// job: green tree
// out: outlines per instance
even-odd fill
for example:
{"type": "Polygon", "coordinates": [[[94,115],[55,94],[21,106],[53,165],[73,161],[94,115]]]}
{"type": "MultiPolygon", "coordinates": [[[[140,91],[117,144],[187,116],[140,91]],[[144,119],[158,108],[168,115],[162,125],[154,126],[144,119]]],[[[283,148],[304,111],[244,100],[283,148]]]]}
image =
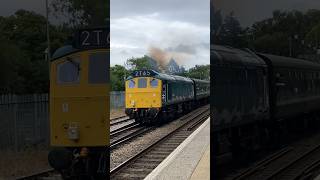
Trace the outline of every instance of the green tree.
{"type": "Polygon", "coordinates": [[[124,66],[118,65],[116,65],[110,68],[111,78],[111,83],[112,91],[124,91],[125,89],[125,79],[129,74],[128,70],[126,70],[124,66]]]}
{"type": "MultiPolygon", "coordinates": [[[[1,60],[3,63],[2,77],[10,77],[11,81],[7,83],[4,81],[0,82],[1,87],[10,91],[10,93],[35,93],[48,92],[49,88],[48,63],[45,60],[45,49],[47,48],[46,39],[46,20],[43,16],[33,12],[24,10],[18,10],[16,13],[8,17],[0,17],[0,28],[1,40],[0,44],[1,48],[1,60]]],[[[52,36],[52,44],[53,50],[63,45],[63,43],[67,37],[67,29],[64,27],[50,25],[50,32],[52,36]]]]}
{"type": "Polygon", "coordinates": [[[247,42],[245,40],[245,33],[243,29],[241,27],[239,22],[234,15],[234,14],[232,11],[230,14],[226,16],[222,25],[219,32],[218,36],[216,40],[216,44],[226,45],[234,47],[239,47],[237,48],[245,47],[247,46],[247,42]]]}
{"type": "Polygon", "coordinates": [[[261,36],[256,38],[254,43],[255,49],[259,51],[260,52],[274,54],[285,56],[288,56],[289,52],[288,45],[288,37],[285,33],[279,32],[274,32],[276,33],[269,34],[265,34],[261,36]]]}
{"type": "Polygon", "coordinates": [[[301,54],[310,53],[311,51],[309,44],[313,44],[312,41],[316,39],[315,37],[317,30],[317,24],[319,24],[320,14],[320,10],[309,10],[305,13],[296,10],[290,11],[283,11],[277,10],[273,12],[273,17],[262,20],[257,22],[252,25],[250,29],[254,38],[254,43],[256,51],[271,53],[286,56],[291,56],[295,57],[301,54]]]}
{"type": "Polygon", "coordinates": [[[133,57],[127,60],[127,64],[130,66],[130,70],[148,69],[152,68],[151,67],[151,66],[148,60],[148,58],[145,54],[145,56],[136,58],[133,57]]]}
{"type": "Polygon", "coordinates": [[[189,69],[184,75],[185,76],[192,78],[205,80],[209,80],[210,78],[210,65],[196,65],[196,66],[189,69]]]}
{"type": "Polygon", "coordinates": [[[91,25],[96,26],[100,26],[107,25],[107,21],[110,13],[109,12],[109,5],[108,1],[102,0],[92,0],[88,1],[78,0],[55,0],[52,2],[52,6],[54,13],[54,15],[58,17],[62,15],[69,18],[69,22],[73,27],[91,25]]]}
{"type": "Polygon", "coordinates": [[[216,44],[221,43],[221,40],[218,38],[220,37],[219,35],[221,31],[223,22],[223,19],[221,14],[221,10],[216,10],[215,7],[212,6],[210,13],[210,17],[211,21],[210,25],[211,35],[212,39],[211,37],[212,42],[210,43],[216,44]]]}
{"type": "Polygon", "coordinates": [[[315,47],[320,48],[320,23],[316,25],[307,33],[306,38],[306,40],[307,44],[311,47],[315,47]]]}
{"type": "Polygon", "coordinates": [[[14,80],[16,80],[18,76],[17,72],[16,68],[17,69],[16,65],[18,61],[23,59],[23,58],[20,53],[17,52],[21,52],[20,51],[17,46],[1,37],[0,38],[0,47],[1,51],[0,56],[0,93],[2,94],[11,92],[14,87],[13,84],[14,80]]]}

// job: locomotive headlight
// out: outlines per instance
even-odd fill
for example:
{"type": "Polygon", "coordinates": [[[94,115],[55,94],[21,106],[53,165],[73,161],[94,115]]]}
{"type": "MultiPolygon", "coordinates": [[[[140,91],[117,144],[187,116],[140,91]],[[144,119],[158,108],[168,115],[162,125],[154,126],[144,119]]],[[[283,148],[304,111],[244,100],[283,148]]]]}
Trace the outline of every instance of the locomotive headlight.
{"type": "Polygon", "coordinates": [[[71,140],[78,140],[79,138],[79,129],[77,124],[75,123],[70,123],[67,131],[68,133],[68,138],[71,140]]]}
{"type": "Polygon", "coordinates": [[[132,107],[133,106],[135,106],[135,101],[133,99],[131,102],[132,107]]]}
{"type": "Polygon", "coordinates": [[[154,98],[156,96],[154,92],[153,94],[154,98]]]}

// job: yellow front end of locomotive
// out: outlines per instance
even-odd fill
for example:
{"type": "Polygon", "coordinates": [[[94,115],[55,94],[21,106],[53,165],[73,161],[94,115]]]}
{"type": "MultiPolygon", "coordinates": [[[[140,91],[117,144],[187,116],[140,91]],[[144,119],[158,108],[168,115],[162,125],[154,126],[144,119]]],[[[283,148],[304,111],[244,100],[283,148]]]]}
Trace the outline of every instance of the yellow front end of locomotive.
{"type": "Polygon", "coordinates": [[[110,87],[109,80],[105,79],[99,79],[102,73],[109,73],[109,67],[104,65],[109,63],[107,59],[109,51],[105,50],[87,50],[74,53],[68,55],[52,61],[50,71],[50,116],[51,138],[51,146],[74,147],[84,147],[109,146],[109,95],[110,87]],[[105,66],[103,72],[97,72],[101,65],[105,66]]]}
{"type": "Polygon", "coordinates": [[[162,106],[161,99],[161,93],[162,81],[158,79],[156,79],[152,77],[138,77],[126,81],[125,93],[126,99],[126,108],[159,108],[162,106]]]}

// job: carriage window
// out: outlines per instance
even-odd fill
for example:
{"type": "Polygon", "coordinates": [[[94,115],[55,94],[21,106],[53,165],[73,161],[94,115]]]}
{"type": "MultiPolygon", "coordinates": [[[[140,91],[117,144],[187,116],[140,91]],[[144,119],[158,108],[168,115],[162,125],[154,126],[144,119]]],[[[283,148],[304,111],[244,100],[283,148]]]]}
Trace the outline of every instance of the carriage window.
{"type": "Polygon", "coordinates": [[[154,88],[158,87],[158,80],[156,79],[152,79],[150,82],[151,87],[154,88]]]}
{"type": "Polygon", "coordinates": [[[139,79],[138,80],[138,88],[146,88],[147,86],[147,82],[146,78],[141,78],[139,79]]]}
{"type": "Polygon", "coordinates": [[[129,87],[130,88],[134,88],[135,86],[135,81],[134,80],[130,80],[128,85],[129,87]]]}
{"type": "Polygon", "coordinates": [[[78,59],[73,59],[69,57],[68,57],[65,62],[62,63],[57,65],[57,81],[59,84],[66,83],[79,83],[80,75],[80,63],[78,59]]]}
{"type": "Polygon", "coordinates": [[[94,84],[105,83],[109,82],[109,57],[106,52],[100,52],[92,54],[89,57],[89,73],[88,82],[94,84]]]}

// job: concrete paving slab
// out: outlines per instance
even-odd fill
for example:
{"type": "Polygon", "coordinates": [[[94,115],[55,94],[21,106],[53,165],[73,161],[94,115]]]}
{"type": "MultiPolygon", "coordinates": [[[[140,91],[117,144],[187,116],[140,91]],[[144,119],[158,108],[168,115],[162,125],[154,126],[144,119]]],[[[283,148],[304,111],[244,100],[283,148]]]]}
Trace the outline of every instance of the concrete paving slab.
{"type": "Polygon", "coordinates": [[[209,170],[206,175],[204,174],[210,166],[209,164],[206,165],[207,160],[209,160],[210,146],[210,117],[202,125],[185,140],[164,160],[144,179],[147,180],[187,180],[191,178],[194,173],[194,177],[208,177],[209,170]],[[198,164],[200,166],[197,168],[198,164]]]}
{"type": "Polygon", "coordinates": [[[191,180],[210,180],[210,146],[208,146],[205,152],[197,166],[192,175],[190,179],[191,180]]]}

